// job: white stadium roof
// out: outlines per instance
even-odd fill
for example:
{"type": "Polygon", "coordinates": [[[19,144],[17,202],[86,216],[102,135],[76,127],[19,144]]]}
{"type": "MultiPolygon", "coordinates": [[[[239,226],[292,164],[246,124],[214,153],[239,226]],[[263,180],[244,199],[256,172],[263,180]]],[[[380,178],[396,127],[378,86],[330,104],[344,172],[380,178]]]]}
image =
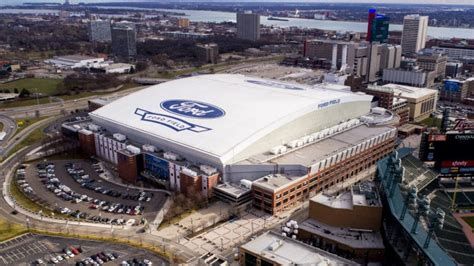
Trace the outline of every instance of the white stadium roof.
{"type": "MultiPolygon", "coordinates": [[[[213,157],[222,164],[234,163],[237,159],[235,155],[249,148],[255,143],[278,129],[299,118],[319,110],[346,103],[362,102],[369,112],[371,96],[294,84],[230,74],[217,74],[215,75],[203,75],[175,80],[150,87],[126,96],[92,112],[91,116],[94,121],[108,129],[107,124],[115,130],[120,128],[129,129],[124,132],[138,132],[148,140],[157,139],[155,145],[166,144],[165,146],[179,147],[213,157]]],[[[330,115],[339,116],[336,111],[330,115]]],[[[290,131],[299,131],[296,127],[290,131]]]]}

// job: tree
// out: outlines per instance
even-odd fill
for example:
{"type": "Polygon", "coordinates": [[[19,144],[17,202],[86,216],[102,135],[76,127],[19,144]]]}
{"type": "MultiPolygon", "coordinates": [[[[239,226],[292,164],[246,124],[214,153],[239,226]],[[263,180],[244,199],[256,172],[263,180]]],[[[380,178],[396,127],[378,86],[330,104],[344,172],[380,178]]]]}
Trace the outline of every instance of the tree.
{"type": "Polygon", "coordinates": [[[20,93],[19,97],[22,98],[29,97],[31,95],[30,91],[24,88],[20,91],[20,93]]]}
{"type": "Polygon", "coordinates": [[[18,89],[16,88],[14,88],[14,93],[19,93],[18,89]]]}

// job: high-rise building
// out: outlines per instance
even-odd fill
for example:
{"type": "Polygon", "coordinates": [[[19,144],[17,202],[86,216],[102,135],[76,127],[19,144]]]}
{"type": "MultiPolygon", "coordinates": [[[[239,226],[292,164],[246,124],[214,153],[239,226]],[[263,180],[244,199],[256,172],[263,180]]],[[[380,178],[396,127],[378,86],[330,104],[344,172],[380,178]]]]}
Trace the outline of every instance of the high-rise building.
{"type": "Polygon", "coordinates": [[[369,11],[368,22],[368,29],[366,39],[367,41],[373,43],[371,42],[387,43],[388,41],[389,29],[389,24],[390,18],[386,16],[381,14],[377,14],[375,9],[370,9],[369,11]]]}
{"type": "Polygon", "coordinates": [[[417,61],[416,62],[419,67],[427,71],[435,71],[437,79],[444,79],[446,72],[446,68],[448,57],[441,52],[436,51],[431,49],[425,49],[417,53],[416,57],[417,61]]]}
{"type": "Polygon", "coordinates": [[[237,13],[237,37],[241,39],[251,40],[252,41],[256,41],[260,39],[260,16],[259,14],[249,13],[237,13]]]}
{"type": "Polygon", "coordinates": [[[429,18],[428,16],[412,15],[408,15],[404,17],[402,37],[401,43],[402,49],[403,54],[408,56],[413,55],[424,48],[426,43],[427,36],[428,22],[429,18]]]}
{"type": "Polygon", "coordinates": [[[114,25],[112,28],[112,50],[115,55],[119,56],[128,57],[132,57],[136,56],[137,52],[136,45],[136,31],[132,27],[125,25],[114,25]]]}
{"type": "Polygon", "coordinates": [[[331,68],[334,70],[343,69],[347,73],[362,77],[365,77],[366,81],[375,82],[380,75],[383,69],[396,68],[400,66],[401,54],[401,47],[397,45],[381,44],[375,43],[371,44],[366,42],[359,43],[328,40],[306,40],[304,44],[304,50],[303,52],[305,57],[323,59],[331,62],[331,68]]]}
{"type": "Polygon", "coordinates": [[[208,63],[215,64],[216,64],[219,56],[219,50],[218,45],[214,43],[209,43],[211,44],[198,44],[196,47],[196,53],[198,60],[206,64],[208,63]]]}
{"type": "Polygon", "coordinates": [[[112,40],[111,33],[111,25],[110,21],[106,20],[102,20],[98,19],[100,20],[91,20],[89,23],[88,28],[89,40],[92,42],[109,42],[112,40]]]}

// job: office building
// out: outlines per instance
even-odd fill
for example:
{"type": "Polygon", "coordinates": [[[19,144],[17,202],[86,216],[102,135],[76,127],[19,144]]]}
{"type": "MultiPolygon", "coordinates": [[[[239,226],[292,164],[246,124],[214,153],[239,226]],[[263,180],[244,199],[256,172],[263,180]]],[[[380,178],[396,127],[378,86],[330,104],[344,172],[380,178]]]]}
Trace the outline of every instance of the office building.
{"type": "Polygon", "coordinates": [[[187,28],[190,26],[190,22],[189,19],[185,18],[178,18],[177,22],[177,26],[180,28],[187,28]]]}
{"type": "Polygon", "coordinates": [[[134,28],[127,25],[114,25],[112,28],[112,51],[116,56],[127,57],[133,57],[137,55],[136,40],[136,32],[134,28]]]}
{"type": "Polygon", "coordinates": [[[387,43],[389,34],[389,26],[390,18],[386,16],[381,14],[377,14],[375,9],[370,9],[368,17],[368,29],[366,39],[366,41],[370,42],[387,43]]]}
{"type": "Polygon", "coordinates": [[[436,74],[434,71],[429,72],[419,68],[420,67],[414,67],[410,68],[404,68],[388,69],[384,69],[383,72],[382,79],[383,83],[394,83],[402,85],[412,86],[419,87],[431,87],[434,85],[436,74]]]}
{"type": "Polygon", "coordinates": [[[402,53],[407,56],[412,56],[424,48],[426,43],[427,37],[428,22],[429,18],[428,16],[412,15],[408,15],[404,17],[403,25],[402,40],[401,38],[402,53]]]}
{"type": "Polygon", "coordinates": [[[305,57],[314,58],[321,60],[323,59],[331,63],[331,70],[340,70],[347,73],[362,77],[367,81],[373,82],[377,81],[383,69],[399,67],[401,58],[401,47],[397,45],[381,44],[376,43],[372,44],[365,42],[361,43],[327,40],[307,40],[304,42],[303,53],[305,57]]]}
{"type": "Polygon", "coordinates": [[[218,60],[219,56],[219,48],[217,44],[213,43],[209,44],[200,44],[196,45],[196,55],[198,60],[203,63],[206,64],[210,63],[211,64],[216,64],[218,60]]]}
{"type": "Polygon", "coordinates": [[[437,46],[433,46],[432,49],[445,54],[451,59],[473,58],[474,58],[474,47],[473,45],[453,44],[441,44],[437,46]]]}
{"type": "Polygon", "coordinates": [[[436,79],[441,80],[445,77],[446,73],[446,66],[448,57],[442,53],[436,51],[431,49],[424,49],[416,54],[416,64],[422,69],[426,71],[432,71],[435,73],[436,79]]]}
{"type": "Polygon", "coordinates": [[[444,80],[440,90],[440,99],[442,100],[461,103],[465,102],[468,98],[474,98],[474,77],[469,78],[465,78],[449,79],[444,80]]]}
{"type": "Polygon", "coordinates": [[[434,89],[422,88],[416,87],[404,86],[396,84],[387,84],[380,87],[380,89],[386,89],[394,92],[394,98],[402,99],[406,100],[410,109],[409,118],[410,121],[419,122],[425,119],[430,117],[430,114],[436,111],[436,105],[438,98],[438,91],[434,89]]]}
{"type": "Polygon", "coordinates": [[[386,88],[379,86],[369,86],[361,90],[362,91],[370,95],[374,96],[374,100],[377,104],[377,106],[390,110],[399,116],[400,120],[398,125],[403,125],[409,122],[409,116],[410,110],[406,99],[401,98],[397,95],[396,97],[393,89],[386,88]]]}
{"type": "Polygon", "coordinates": [[[324,248],[329,251],[351,256],[354,261],[362,264],[366,264],[370,262],[382,262],[384,258],[384,254],[385,248],[381,234],[382,216],[382,203],[376,186],[373,182],[367,181],[363,181],[358,184],[351,186],[348,190],[337,195],[332,195],[321,193],[310,199],[309,204],[309,218],[298,225],[298,230],[297,239],[307,243],[311,243],[317,247],[324,248]]]}
{"type": "Polygon", "coordinates": [[[288,237],[283,236],[272,231],[268,231],[241,246],[239,251],[240,261],[240,265],[244,266],[249,265],[260,265],[264,266],[275,265],[351,265],[355,263],[326,251],[306,244],[288,237]]]}
{"type": "Polygon", "coordinates": [[[111,24],[109,20],[91,20],[88,25],[88,29],[89,41],[92,42],[110,42],[112,41],[111,28],[111,24]]]}
{"type": "Polygon", "coordinates": [[[452,62],[447,62],[446,65],[446,69],[445,76],[449,78],[456,78],[462,74],[463,72],[463,63],[459,61],[454,61],[452,62]]]}
{"type": "Polygon", "coordinates": [[[258,14],[251,13],[245,12],[247,13],[237,13],[237,38],[244,39],[252,41],[258,41],[260,38],[260,15],[258,14]]]}

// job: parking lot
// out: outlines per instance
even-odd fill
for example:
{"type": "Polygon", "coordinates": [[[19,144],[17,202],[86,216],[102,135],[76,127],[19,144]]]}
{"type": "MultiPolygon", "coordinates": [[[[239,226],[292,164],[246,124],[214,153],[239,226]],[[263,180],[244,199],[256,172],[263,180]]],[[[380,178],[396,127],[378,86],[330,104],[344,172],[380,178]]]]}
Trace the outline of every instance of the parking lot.
{"type": "Polygon", "coordinates": [[[97,264],[112,265],[169,265],[166,261],[151,252],[124,245],[114,244],[106,242],[72,239],[31,234],[27,234],[16,238],[0,243],[0,265],[49,265],[53,264],[64,265],[93,265],[97,264]]]}
{"type": "Polygon", "coordinates": [[[45,203],[56,210],[73,218],[79,218],[86,219],[92,222],[97,222],[119,224],[139,224],[144,218],[151,222],[164,203],[166,195],[160,192],[146,192],[117,185],[106,181],[98,176],[102,171],[99,165],[91,161],[79,160],[62,160],[28,164],[25,170],[25,184],[19,185],[34,188],[34,194],[45,203]]]}

